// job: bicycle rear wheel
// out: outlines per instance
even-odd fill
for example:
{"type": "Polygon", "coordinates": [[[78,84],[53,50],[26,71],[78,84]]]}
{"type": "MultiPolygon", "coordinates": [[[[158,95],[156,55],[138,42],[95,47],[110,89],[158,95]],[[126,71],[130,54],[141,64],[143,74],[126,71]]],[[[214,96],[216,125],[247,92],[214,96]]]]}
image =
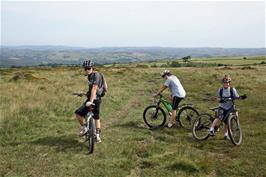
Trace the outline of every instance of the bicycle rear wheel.
{"type": "Polygon", "coordinates": [[[87,145],[89,153],[93,153],[94,149],[95,139],[94,135],[96,130],[95,129],[95,122],[93,118],[90,118],[89,121],[89,130],[87,134],[86,133],[87,145]]]}
{"type": "Polygon", "coordinates": [[[229,132],[228,130],[229,136],[231,140],[234,145],[240,145],[242,142],[242,131],[240,126],[239,121],[236,115],[231,115],[228,117],[227,124],[228,122],[228,126],[229,132]]]}
{"type": "Polygon", "coordinates": [[[163,127],[166,121],[166,115],[163,109],[162,108],[155,105],[151,105],[153,106],[149,106],[144,110],[143,114],[143,118],[146,125],[150,128],[158,128],[163,127]]]}
{"type": "Polygon", "coordinates": [[[200,114],[196,119],[193,124],[192,129],[192,134],[194,139],[199,140],[204,140],[208,139],[209,135],[208,131],[211,126],[211,125],[213,121],[213,119],[211,115],[204,113],[206,114],[200,114]]]}
{"type": "Polygon", "coordinates": [[[181,108],[179,112],[178,113],[177,118],[177,122],[178,120],[181,126],[182,127],[188,130],[190,130],[192,126],[192,125],[195,120],[199,115],[198,111],[194,108],[190,106],[186,106],[182,108],[181,108]]]}

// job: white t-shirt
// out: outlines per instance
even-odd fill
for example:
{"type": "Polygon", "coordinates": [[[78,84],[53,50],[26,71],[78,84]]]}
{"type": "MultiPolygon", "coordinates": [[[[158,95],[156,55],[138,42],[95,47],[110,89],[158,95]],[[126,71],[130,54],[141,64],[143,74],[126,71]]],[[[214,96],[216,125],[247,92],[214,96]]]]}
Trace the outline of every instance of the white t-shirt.
{"type": "MultiPolygon", "coordinates": [[[[226,88],[220,88],[220,90],[219,88],[216,94],[218,98],[224,98],[229,98],[231,96],[231,98],[235,99],[239,97],[239,95],[234,87],[233,89],[232,87],[232,94],[234,95],[231,95],[231,94],[230,87],[226,88]],[[221,89],[222,89],[222,97],[221,97],[220,92],[221,89]]],[[[219,106],[226,110],[229,110],[233,105],[233,101],[231,100],[230,100],[223,102],[219,103],[219,106]]]]}
{"type": "Polygon", "coordinates": [[[172,75],[165,81],[164,85],[169,88],[170,92],[171,90],[172,97],[176,96],[182,98],[184,98],[186,95],[186,93],[178,78],[176,76],[172,75]]]}

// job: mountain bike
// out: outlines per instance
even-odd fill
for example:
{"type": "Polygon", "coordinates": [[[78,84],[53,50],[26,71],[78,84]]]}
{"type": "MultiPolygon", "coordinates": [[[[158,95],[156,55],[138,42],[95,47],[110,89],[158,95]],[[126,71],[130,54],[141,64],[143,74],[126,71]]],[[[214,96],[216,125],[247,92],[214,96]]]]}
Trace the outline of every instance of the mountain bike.
{"type": "MultiPolygon", "coordinates": [[[[93,153],[94,149],[94,145],[96,141],[96,128],[95,121],[93,117],[93,113],[92,110],[94,109],[91,107],[95,105],[93,103],[92,106],[88,107],[89,111],[86,115],[85,118],[85,124],[88,130],[84,135],[85,137],[85,142],[87,146],[89,153],[93,153]]],[[[80,97],[85,96],[87,95],[84,93],[73,93],[73,95],[76,95],[80,97]]]]}
{"type": "MultiPolygon", "coordinates": [[[[143,118],[145,123],[149,128],[154,129],[159,128],[164,126],[166,122],[166,111],[171,117],[172,111],[172,105],[170,101],[169,101],[160,94],[159,95],[159,99],[155,98],[154,99],[154,105],[149,105],[151,106],[146,107],[143,113],[143,118]],[[164,106],[165,110],[162,108],[164,106]]],[[[177,111],[176,122],[180,124],[180,126],[186,129],[191,129],[192,124],[195,119],[199,114],[195,107],[191,104],[181,104],[180,106],[179,104],[177,111]]]]}
{"type": "MultiPolygon", "coordinates": [[[[229,111],[225,116],[218,126],[215,126],[214,131],[217,132],[221,126],[226,126],[222,124],[226,124],[228,127],[228,131],[229,137],[231,141],[234,145],[240,145],[242,142],[243,137],[242,136],[242,129],[241,129],[239,120],[238,111],[235,104],[233,104],[232,111],[229,111]]],[[[206,140],[211,136],[208,131],[210,128],[212,124],[215,119],[215,113],[214,113],[213,117],[212,115],[207,113],[202,113],[204,114],[200,114],[194,122],[192,128],[192,132],[193,138],[200,141],[205,140],[206,140]]],[[[219,107],[215,107],[213,108],[209,108],[210,110],[214,112],[218,111],[219,107]]],[[[247,97],[243,95],[244,96],[240,96],[242,100],[246,98],[247,97]]]]}

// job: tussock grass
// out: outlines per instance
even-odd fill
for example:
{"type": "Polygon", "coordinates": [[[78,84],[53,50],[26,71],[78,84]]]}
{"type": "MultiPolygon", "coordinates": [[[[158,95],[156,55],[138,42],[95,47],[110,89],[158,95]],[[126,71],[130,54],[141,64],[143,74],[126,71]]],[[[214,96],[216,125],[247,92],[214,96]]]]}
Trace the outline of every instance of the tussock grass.
{"type": "Polygon", "coordinates": [[[224,74],[230,74],[233,79],[232,85],[237,88],[240,94],[246,93],[249,99],[237,103],[240,113],[240,119],[244,135],[243,144],[239,147],[235,147],[229,142],[224,142],[222,133],[204,142],[196,142],[192,137],[190,132],[177,127],[170,129],[165,128],[156,130],[148,130],[142,119],[142,113],[146,106],[152,104],[151,97],[163,82],[160,76],[161,68],[101,68],[109,84],[108,94],[103,99],[101,116],[103,129],[102,134],[103,143],[96,145],[95,154],[88,155],[86,147],[77,136],[78,123],[74,118],[74,110],[81,105],[85,98],[72,97],[71,92],[86,90],[86,79],[81,68],[49,68],[7,69],[2,70],[0,90],[1,97],[0,108],[0,142],[1,146],[0,153],[0,176],[113,176],[118,177],[123,176],[265,176],[265,153],[266,145],[265,140],[266,95],[264,91],[266,87],[265,66],[252,66],[252,69],[243,69],[237,66],[230,66],[230,68],[169,68],[181,81],[187,92],[187,97],[185,101],[195,104],[202,112],[206,112],[210,106],[216,106],[217,102],[214,98],[217,89],[221,86],[220,79],[224,74]],[[14,82],[8,82],[17,72],[22,73],[28,73],[35,77],[48,79],[34,82],[24,79],[14,82]]]}

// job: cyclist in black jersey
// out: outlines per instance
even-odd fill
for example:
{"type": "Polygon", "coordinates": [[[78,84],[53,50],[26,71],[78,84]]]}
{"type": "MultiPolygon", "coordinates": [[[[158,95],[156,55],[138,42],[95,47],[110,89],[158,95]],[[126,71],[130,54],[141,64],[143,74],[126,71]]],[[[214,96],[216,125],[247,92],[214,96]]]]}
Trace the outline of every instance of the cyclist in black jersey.
{"type": "Polygon", "coordinates": [[[76,117],[81,125],[80,136],[82,136],[87,132],[87,128],[84,124],[85,120],[85,118],[84,118],[88,112],[90,107],[94,106],[92,111],[94,115],[93,118],[95,119],[96,127],[96,138],[97,142],[101,142],[100,134],[101,130],[100,118],[100,114],[101,96],[98,95],[97,92],[101,86],[103,81],[103,78],[102,78],[100,73],[96,71],[94,67],[94,63],[90,60],[88,60],[83,62],[84,71],[88,78],[88,85],[89,89],[87,93],[87,100],[83,103],[81,107],[80,107],[75,111],[76,117]]]}

